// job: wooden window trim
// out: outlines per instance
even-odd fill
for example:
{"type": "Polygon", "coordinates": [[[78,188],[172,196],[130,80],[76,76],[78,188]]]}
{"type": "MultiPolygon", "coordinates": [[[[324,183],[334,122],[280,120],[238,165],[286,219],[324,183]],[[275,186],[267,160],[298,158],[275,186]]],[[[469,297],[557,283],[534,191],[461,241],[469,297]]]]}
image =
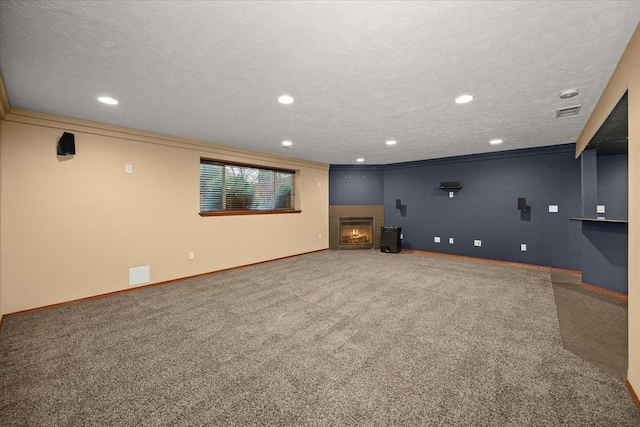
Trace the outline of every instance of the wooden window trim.
{"type": "Polygon", "coordinates": [[[202,217],[221,216],[255,215],[276,214],[294,214],[301,213],[301,210],[286,210],[227,210],[221,211],[201,212],[198,214],[202,217]]]}

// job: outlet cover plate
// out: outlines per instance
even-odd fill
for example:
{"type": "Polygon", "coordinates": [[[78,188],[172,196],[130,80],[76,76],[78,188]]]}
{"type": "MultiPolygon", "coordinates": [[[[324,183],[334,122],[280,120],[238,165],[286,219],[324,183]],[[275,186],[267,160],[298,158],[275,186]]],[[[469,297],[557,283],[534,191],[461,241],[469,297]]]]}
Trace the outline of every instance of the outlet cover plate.
{"type": "Polygon", "coordinates": [[[474,246],[477,247],[481,247],[481,240],[474,240],[474,246]]]}

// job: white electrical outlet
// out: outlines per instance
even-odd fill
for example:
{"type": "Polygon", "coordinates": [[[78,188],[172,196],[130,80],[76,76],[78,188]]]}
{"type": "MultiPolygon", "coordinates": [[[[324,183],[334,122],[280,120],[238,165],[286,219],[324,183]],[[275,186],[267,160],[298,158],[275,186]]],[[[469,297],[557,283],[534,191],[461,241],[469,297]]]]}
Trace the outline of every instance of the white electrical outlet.
{"type": "Polygon", "coordinates": [[[605,205],[597,205],[596,213],[600,214],[604,214],[605,212],[605,205]]]}
{"type": "Polygon", "coordinates": [[[125,166],[125,172],[131,174],[132,172],[132,165],[128,164],[126,165],[125,166]]]}
{"type": "Polygon", "coordinates": [[[188,260],[194,260],[195,256],[195,253],[193,252],[189,252],[188,258],[190,259],[188,260]]]}
{"type": "Polygon", "coordinates": [[[318,240],[321,240],[322,239],[322,235],[320,233],[318,236],[318,240]]]}
{"type": "Polygon", "coordinates": [[[449,193],[449,197],[452,198],[454,197],[454,192],[452,191],[450,192],[449,193]]]}
{"type": "Polygon", "coordinates": [[[454,244],[454,238],[449,238],[449,244],[454,244]]]}
{"type": "Polygon", "coordinates": [[[403,240],[403,233],[400,234],[400,239],[403,240]]]}
{"type": "Polygon", "coordinates": [[[481,240],[474,240],[474,246],[477,247],[481,247],[481,240]]]}
{"type": "Polygon", "coordinates": [[[557,213],[558,211],[558,205],[549,205],[549,212],[552,213],[557,213]]]}
{"type": "Polygon", "coordinates": [[[440,241],[441,241],[439,236],[434,236],[434,242],[436,243],[440,243],[440,241]]]}
{"type": "Polygon", "coordinates": [[[527,251],[527,245],[525,244],[521,244],[521,251],[527,251]]]}

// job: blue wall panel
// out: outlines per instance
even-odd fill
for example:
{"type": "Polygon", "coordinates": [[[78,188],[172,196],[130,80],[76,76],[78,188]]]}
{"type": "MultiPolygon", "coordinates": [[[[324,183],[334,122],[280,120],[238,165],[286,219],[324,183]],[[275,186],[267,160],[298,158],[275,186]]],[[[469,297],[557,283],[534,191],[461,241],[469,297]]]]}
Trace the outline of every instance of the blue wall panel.
{"type": "Polygon", "coordinates": [[[502,152],[398,164],[369,166],[331,166],[329,175],[330,205],[385,205],[385,225],[402,226],[404,238],[402,247],[423,250],[580,270],[581,224],[569,220],[569,216],[579,216],[581,211],[580,162],[574,159],[574,144],[502,152]],[[454,190],[454,198],[448,197],[449,192],[438,188],[441,181],[461,181],[463,189],[454,190]],[[520,196],[527,199],[528,210],[524,212],[517,211],[517,200],[520,196]],[[548,204],[559,205],[559,213],[548,213],[548,204]],[[402,199],[403,210],[396,209],[395,199],[402,199]],[[474,240],[482,240],[482,247],[473,247],[474,240]],[[526,253],[519,250],[522,243],[527,245],[526,253]],[[440,243],[434,243],[434,235],[442,238],[440,243]],[[454,245],[448,243],[450,237],[454,239],[454,245]]]}
{"type": "Polygon", "coordinates": [[[384,205],[384,166],[353,166],[331,165],[329,173],[329,205],[384,205]]]}
{"type": "Polygon", "coordinates": [[[583,282],[626,294],[627,244],[626,225],[570,221],[569,217],[582,217],[583,198],[589,198],[588,207],[595,215],[595,202],[606,205],[606,217],[627,218],[627,187],[628,162],[627,155],[591,156],[585,172],[585,161],[574,159],[575,144],[562,145],[388,165],[331,166],[329,176],[331,205],[385,205],[385,224],[402,227],[405,248],[555,267],[583,271],[583,282]],[[449,191],[438,188],[441,181],[462,181],[462,188],[454,191],[454,198],[449,198],[449,191]],[[524,212],[517,211],[517,200],[520,196],[526,198],[528,209],[524,212]],[[549,213],[549,205],[558,205],[558,213],[549,213]],[[403,209],[396,209],[396,199],[402,199],[403,209]],[[474,240],[481,240],[482,247],[474,247],[474,240]],[[521,251],[520,244],[527,244],[527,251],[521,251]],[[440,243],[433,242],[435,236],[440,236],[440,243]],[[449,244],[449,238],[454,238],[454,244],[449,244]],[[590,184],[585,192],[584,183],[590,184]]]}
{"type": "Polygon", "coordinates": [[[582,249],[582,281],[589,284],[608,289],[624,294],[628,294],[628,225],[623,223],[602,223],[585,221],[582,225],[583,240],[582,249]]]}
{"type": "Polygon", "coordinates": [[[615,155],[599,156],[597,167],[598,171],[597,182],[597,204],[606,206],[606,210],[605,216],[612,218],[628,218],[628,154],[615,155]]]}
{"type": "Polygon", "coordinates": [[[403,247],[415,249],[580,270],[580,224],[569,220],[570,216],[579,215],[581,210],[580,187],[580,163],[574,159],[573,145],[550,148],[512,151],[486,155],[469,156],[388,166],[385,172],[385,221],[390,225],[402,226],[404,236],[403,247]],[[447,197],[449,192],[438,188],[441,181],[461,181],[463,189],[454,190],[454,198],[447,197]],[[517,211],[517,197],[526,197],[528,207],[526,212],[517,211]],[[406,207],[402,213],[395,208],[395,198],[401,198],[406,207]],[[549,204],[559,205],[559,213],[548,213],[549,204]],[[482,247],[473,247],[474,240],[481,240],[482,247]],[[527,245],[527,252],[519,250],[522,243],[527,245]],[[442,238],[440,243],[434,243],[434,235],[442,238]],[[448,243],[450,237],[454,238],[454,245],[448,243]]]}

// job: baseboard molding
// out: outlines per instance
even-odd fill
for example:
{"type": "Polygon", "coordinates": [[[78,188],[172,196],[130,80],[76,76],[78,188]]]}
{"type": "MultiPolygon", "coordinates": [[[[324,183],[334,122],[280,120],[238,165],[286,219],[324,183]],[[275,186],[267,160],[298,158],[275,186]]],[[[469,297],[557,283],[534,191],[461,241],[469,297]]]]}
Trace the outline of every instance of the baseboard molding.
{"type": "Polygon", "coordinates": [[[498,260],[451,254],[417,250],[403,248],[400,252],[409,253],[416,253],[435,256],[458,259],[463,259],[472,261],[483,262],[499,265],[509,266],[532,269],[557,272],[562,273],[576,275],[581,275],[580,271],[564,269],[561,269],[553,267],[522,263],[498,260]]]}
{"type": "Polygon", "coordinates": [[[288,256],[273,259],[214,271],[195,275],[178,278],[169,280],[135,287],[77,299],[67,301],[48,305],[10,313],[5,314],[0,317],[0,329],[2,324],[2,320],[5,318],[42,310],[73,304],[116,295],[124,293],[133,292],[139,290],[173,283],[195,278],[202,277],[243,268],[267,263],[280,260],[328,250],[328,248],[316,250],[288,256]]]}
{"type": "Polygon", "coordinates": [[[628,295],[623,294],[615,291],[610,290],[593,285],[583,282],[582,281],[581,286],[584,288],[593,291],[609,295],[610,296],[626,300],[628,299],[628,295]]]}
{"type": "Polygon", "coordinates": [[[628,379],[627,379],[625,383],[626,387],[628,390],[638,410],[640,411],[640,399],[636,393],[635,392],[631,384],[628,379]]]}
{"type": "MultiPolygon", "coordinates": [[[[442,253],[409,249],[402,249],[401,252],[410,253],[416,253],[458,259],[463,259],[494,264],[541,270],[546,270],[552,272],[581,276],[582,272],[575,270],[563,269],[552,267],[521,263],[481,258],[451,254],[446,254],[442,253]]],[[[628,300],[628,296],[624,294],[603,288],[583,282],[580,283],[582,287],[589,290],[605,294],[621,299],[628,300]]]]}

